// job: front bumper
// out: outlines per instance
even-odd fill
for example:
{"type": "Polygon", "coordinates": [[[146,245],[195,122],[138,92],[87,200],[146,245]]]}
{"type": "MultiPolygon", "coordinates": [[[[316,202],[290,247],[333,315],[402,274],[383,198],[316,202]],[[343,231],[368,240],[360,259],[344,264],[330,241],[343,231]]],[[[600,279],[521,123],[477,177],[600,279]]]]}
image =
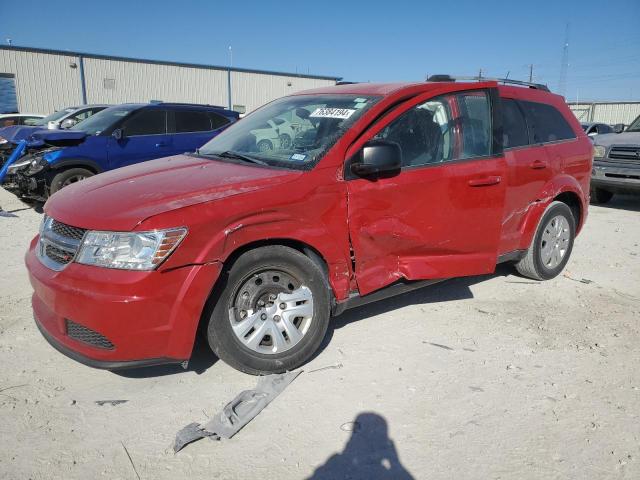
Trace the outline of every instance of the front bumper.
{"type": "Polygon", "coordinates": [[[607,162],[594,161],[591,180],[592,187],[605,188],[612,191],[629,192],[640,192],[640,165],[634,166],[623,166],[607,162]]]}
{"type": "Polygon", "coordinates": [[[34,316],[38,327],[49,342],[63,354],[92,367],[114,369],[170,363],[180,363],[190,358],[199,321],[206,301],[221,270],[221,264],[217,262],[201,265],[186,266],[168,271],[142,272],[108,269],[71,263],[61,271],[54,271],[44,266],[36,256],[37,236],[30,246],[25,261],[34,291],[32,301],[34,316]],[[97,333],[112,344],[111,348],[100,347],[72,337],[68,331],[69,322],[97,333]]]}

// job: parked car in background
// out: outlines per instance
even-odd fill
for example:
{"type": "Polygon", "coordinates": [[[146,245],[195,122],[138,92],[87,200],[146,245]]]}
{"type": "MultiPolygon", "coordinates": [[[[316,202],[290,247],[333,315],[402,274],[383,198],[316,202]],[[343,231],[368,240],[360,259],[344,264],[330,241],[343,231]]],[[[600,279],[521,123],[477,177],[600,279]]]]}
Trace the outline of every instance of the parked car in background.
{"type": "Polygon", "coordinates": [[[19,113],[12,113],[10,114],[0,114],[0,128],[17,125],[21,125],[32,126],[39,122],[42,119],[46,116],[41,114],[19,113]]]}
{"type": "Polygon", "coordinates": [[[640,116],[638,116],[625,131],[619,127],[615,128],[621,133],[611,133],[598,136],[594,138],[594,165],[591,183],[591,199],[593,203],[605,203],[611,200],[615,193],[625,193],[640,194],[640,116]]]}
{"type": "Polygon", "coordinates": [[[102,172],[165,156],[194,151],[205,143],[238,118],[238,113],[214,106],[171,103],[151,103],[147,104],[125,104],[107,108],[67,130],[36,130],[26,141],[26,154],[7,166],[4,187],[24,199],[43,201],[51,195],[66,186],[102,172]]]}
{"type": "Polygon", "coordinates": [[[110,106],[111,105],[99,104],[94,105],[85,105],[65,108],[55,112],[35,123],[32,125],[51,129],[58,129],[60,128],[67,129],[86,119],[110,106]]]}
{"type": "Polygon", "coordinates": [[[295,132],[290,122],[281,118],[274,118],[273,120],[269,120],[250,132],[256,136],[256,142],[257,146],[260,151],[269,151],[275,148],[290,148],[295,137],[295,132]]]}
{"type": "Polygon", "coordinates": [[[581,126],[585,132],[588,136],[592,136],[609,133],[614,133],[614,130],[612,126],[602,123],[587,122],[589,123],[581,123],[581,126]]]}
{"type": "MultiPolygon", "coordinates": [[[[457,82],[446,76],[446,81],[406,84],[354,84],[325,87],[282,98],[256,110],[193,153],[168,157],[108,172],[67,187],[47,200],[42,228],[29,247],[26,262],[34,292],[32,303],[36,323],[47,340],[61,352],[88,365],[109,369],[189,361],[197,332],[204,333],[217,356],[244,373],[260,374],[293,370],[307,361],[321,345],[331,317],[354,306],[453,277],[492,273],[500,262],[513,262],[520,274],[540,281],[558,276],[570,258],[574,239],[586,221],[593,146],[562,98],[539,85],[504,86],[495,81],[457,82]],[[313,124],[300,144],[262,151],[254,130],[293,113],[313,124]]],[[[122,126],[109,129],[108,142],[121,149],[112,135],[122,126]]]]}

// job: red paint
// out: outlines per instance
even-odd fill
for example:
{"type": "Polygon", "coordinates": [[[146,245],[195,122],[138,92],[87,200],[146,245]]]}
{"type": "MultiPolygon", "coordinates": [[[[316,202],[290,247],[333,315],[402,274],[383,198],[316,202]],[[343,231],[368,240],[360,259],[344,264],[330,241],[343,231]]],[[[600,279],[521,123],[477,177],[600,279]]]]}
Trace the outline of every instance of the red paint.
{"type": "Polygon", "coordinates": [[[224,263],[234,252],[255,242],[295,242],[315,250],[327,263],[330,283],[336,300],[344,300],[354,291],[364,295],[402,278],[413,280],[491,273],[500,254],[528,246],[544,208],[560,193],[573,192],[582,204],[582,222],[586,217],[592,146],[560,97],[533,89],[497,86],[494,82],[476,83],[360,84],[331,87],[300,93],[341,93],[383,96],[380,101],[367,111],[310,172],[290,171],[179,156],[156,160],[102,174],[71,186],[54,195],[45,206],[46,213],[61,222],[83,228],[101,230],[143,230],[186,226],[189,234],[157,272],[131,272],[72,264],[58,273],[48,269],[34,256],[34,241],[25,258],[34,290],[33,305],[38,322],[58,342],[91,359],[115,361],[165,357],[177,360],[189,359],[197,326],[206,301],[224,263]],[[344,163],[371,137],[402,113],[436,95],[462,90],[497,88],[502,96],[550,103],[558,107],[576,132],[576,140],[512,150],[496,157],[460,161],[404,170],[399,175],[374,181],[362,179],[344,180],[344,163]],[[104,334],[117,346],[114,350],[101,350],[76,342],[64,334],[64,317],[104,334]],[[355,272],[352,268],[351,247],[355,257],[355,272]]]}

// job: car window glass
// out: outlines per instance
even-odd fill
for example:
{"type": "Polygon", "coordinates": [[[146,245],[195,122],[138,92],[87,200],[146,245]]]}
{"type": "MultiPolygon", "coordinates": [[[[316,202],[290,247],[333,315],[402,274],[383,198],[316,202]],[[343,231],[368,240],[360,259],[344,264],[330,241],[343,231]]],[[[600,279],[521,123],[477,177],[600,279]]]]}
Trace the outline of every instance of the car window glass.
{"type": "Polygon", "coordinates": [[[125,135],[129,137],[130,136],[147,135],[162,134],[166,133],[166,112],[155,108],[153,109],[145,109],[136,113],[129,119],[124,122],[123,127],[125,135]]]}
{"type": "Polygon", "coordinates": [[[376,138],[398,143],[402,150],[403,166],[416,166],[441,163],[447,161],[489,155],[491,151],[491,111],[488,97],[485,92],[470,92],[434,98],[404,113],[376,135],[376,138]]]}
{"type": "Polygon", "coordinates": [[[196,132],[203,131],[208,131],[213,130],[209,116],[205,112],[184,110],[175,111],[175,127],[176,133],[196,132]]]}
{"type": "Polygon", "coordinates": [[[18,124],[18,117],[5,117],[0,119],[0,127],[4,127],[11,126],[18,124]]]}
{"type": "Polygon", "coordinates": [[[532,130],[534,143],[545,143],[568,139],[575,138],[575,134],[570,126],[559,111],[551,105],[535,102],[524,101],[523,103],[529,126],[532,130]]]}
{"type": "Polygon", "coordinates": [[[504,148],[512,148],[527,145],[529,142],[527,128],[524,115],[515,100],[502,98],[501,102],[503,121],[504,148]]]}
{"type": "Polygon", "coordinates": [[[208,115],[210,119],[212,126],[214,130],[222,127],[230,123],[230,120],[222,115],[217,114],[212,112],[208,112],[208,115]]]}
{"type": "Polygon", "coordinates": [[[40,120],[40,118],[38,117],[24,117],[22,122],[24,125],[33,126],[38,125],[38,123],[40,120]]]}

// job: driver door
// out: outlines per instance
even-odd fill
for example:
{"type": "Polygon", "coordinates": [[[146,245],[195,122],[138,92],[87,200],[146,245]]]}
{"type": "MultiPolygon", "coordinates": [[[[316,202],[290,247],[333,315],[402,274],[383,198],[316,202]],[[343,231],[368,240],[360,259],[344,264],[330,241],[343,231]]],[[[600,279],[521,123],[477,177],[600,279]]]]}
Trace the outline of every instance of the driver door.
{"type": "MultiPolygon", "coordinates": [[[[390,119],[374,125],[364,136],[364,140],[378,138],[399,143],[403,155],[401,172],[395,176],[372,179],[354,178],[347,180],[349,229],[355,256],[356,278],[360,294],[364,295],[401,279],[413,280],[445,278],[494,272],[497,258],[505,193],[505,160],[493,139],[494,119],[490,91],[485,89],[459,92],[433,98],[421,97],[400,108],[390,119]]],[[[357,152],[349,150],[349,156],[357,152]]]]}

